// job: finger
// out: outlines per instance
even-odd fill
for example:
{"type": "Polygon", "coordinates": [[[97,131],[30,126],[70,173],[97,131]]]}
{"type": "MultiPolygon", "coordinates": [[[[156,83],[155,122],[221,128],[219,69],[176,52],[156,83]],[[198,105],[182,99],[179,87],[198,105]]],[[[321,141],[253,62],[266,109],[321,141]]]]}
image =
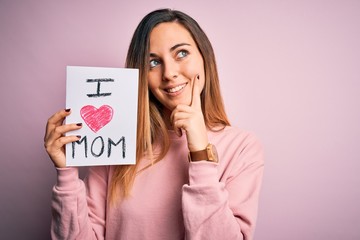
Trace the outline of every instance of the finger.
{"type": "Polygon", "coordinates": [[[61,137],[66,133],[72,131],[80,129],[82,127],[82,123],[79,123],[75,124],[69,124],[57,126],[49,133],[47,139],[45,139],[45,141],[51,143],[55,141],[57,139],[61,137]]]}
{"type": "Polygon", "coordinates": [[[51,159],[56,167],[64,167],[66,166],[65,153],[65,144],[66,144],[80,140],[81,136],[66,136],[56,140],[55,142],[49,145],[45,145],[46,150],[51,159]]]}
{"type": "Polygon", "coordinates": [[[182,129],[186,129],[187,119],[180,119],[176,120],[173,124],[174,124],[174,129],[177,135],[180,137],[182,136],[182,129]]]}
{"type": "Polygon", "coordinates": [[[191,118],[192,114],[191,112],[176,112],[173,116],[173,117],[172,121],[175,122],[179,120],[183,120],[191,118]]]}
{"type": "Polygon", "coordinates": [[[174,114],[172,122],[173,127],[177,135],[180,137],[182,136],[182,129],[186,130],[187,128],[185,124],[187,122],[188,122],[191,116],[191,114],[187,112],[176,112],[178,113],[174,114]]]}
{"type": "Polygon", "coordinates": [[[183,120],[179,120],[173,123],[174,128],[173,126],[175,132],[178,137],[181,137],[182,135],[182,129],[183,125],[181,121],[183,120]]]}
{"type": "Polygon", "coordinates": [[[48,119],[48,123],[51,125],[52,124],[61,124],[65,117],[66,117],[71,114],[71,109],[65,109],[61,110],[57,112],[48,119]]]}
{"type": "Polygon", "coordinates": [[[201,109],[201,102],[200,93],[201,95],[200,88],[200,77],[198,73],[193,80],[192,98],[190,106],[194,107],[198,109],[201,109]]]}
{"type": "Polygon", "coordinates": [[[71,143],[79,140],[81,137],[80,135],[76,136],[74,135],[70,135],[72,136],[66,136],[59,138],[56,142],[55,140],[54,147],[55,147],[59,149],[63,147],[65,145],[69,143],[71,143]]]}
{"type": "Polygon", "coordinates": [[[54,153],[54,152],[59,150],[67,144],[70,143],[77,141],[82,137],[80,136],[76,136],[72,135],[70,136],[66,136],[56,139],[53,143],[49,144],[45,144],[45,147],[47,151],[50,155],[54,153]]]}
{"type": "Polygon", "coordinates": [[[182,136],[182,131],[180,127],[174,127],[174,130],[177,136],[180,137],[182,136]]]}
{"type": "Polygon", "coordinates": [[[172,112],[170,116],[170,122],[173,122],[174,116],[179,113],[182,112],[192,112],[193,110],[190,106],[179,104],[179,106],[178,104],[172,112]]]}
{"type": "Polygon", "coordinates": [[[71,111],[70,109],[64,109],[60,111],[59,111],[50,117],[47,122],[45,135],[44,139],[47,139],[48,137],[48,136],[56,126],[60,126],[63,122],[66,116],[70,115],[71,111]]]}
{"type": "Polygon", "coordinates": [[[180,137],[182,136],[182,130],[179,128],[175,126],[174,121],[175,117],[179,111],[178,112],[177,106],[172,112],[170,118],[170,122],[177,136],[180,137]]]}
{"type": "Polygon", "coordinates": [[[180,137],[182,136],[182,130],[178,127],[176,127],[174,123],[179,120],[184,119],[188,119],[191,115],[192,109],[190,106],[184,105],[178,105],[172,112],[170,118],[170,122],[176,134],[180,137]]]}

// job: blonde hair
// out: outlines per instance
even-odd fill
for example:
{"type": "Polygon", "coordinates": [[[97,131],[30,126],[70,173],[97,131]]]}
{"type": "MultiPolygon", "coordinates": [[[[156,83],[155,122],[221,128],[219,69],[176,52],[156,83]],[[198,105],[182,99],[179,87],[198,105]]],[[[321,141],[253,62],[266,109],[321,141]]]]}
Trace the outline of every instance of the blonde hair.
{"type": "Polygon", "coordinates": [[[214,52],[210,42],[202,29],[194,19],[182,12],[168,9],[161,9],[152,12],[145,16],[139,24],[135,31],[130,44],[126,60],[126,67],[139,69],[138,119],[137,128],[136,165],[116,166],[114,172],[111,182],[110,189],[110,199],[112,203],[119,199],[129,197],[136,175],[142,171],[151,166],[151,164],[139,170],[139,164],[142,159],[150,158],[152,165],[164,158],[170,146],[170,141],[167,128],[161,113],[162,106],[149,90],[148,85],[147,76],[149,68],[149,44],[150,34],[153,28],[157,25],[164,22],[177,22],[187,29],[192,36],[204,60],[205,80],[205,84],[201,95],[202,109],[205,123],[208,129],[212,130],[216,127],[220,126],[224,127],[230,125],[224,107],[223,101],[221,95],[217,69],[214,52]],[[154,142],[163,147],[155,155],[153,152],[153,146],[154,142]]]}

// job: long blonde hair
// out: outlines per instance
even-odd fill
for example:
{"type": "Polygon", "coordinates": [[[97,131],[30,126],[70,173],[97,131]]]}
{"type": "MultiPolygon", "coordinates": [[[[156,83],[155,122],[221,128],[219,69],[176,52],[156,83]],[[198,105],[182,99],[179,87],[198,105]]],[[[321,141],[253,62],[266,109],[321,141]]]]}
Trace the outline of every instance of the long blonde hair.
{"type": "Polygon", "coordinates": [[[224,127],[230,125],[225,111],[220,89],[217,69],[214,52],[210,42],[202,29],[194,19],[182,12],[168,9],[160,9],[152,12],[145,16],[139,24],[134,33],[128,50],[125,67],[139,69],[138,119],[137,128],[136,165],[132,165],[116,166],[114,172],[111,182],[110,189],[110,200],[113,202],[120,198],[124,198],[129,197],[136,175],[151,165],[138,170],[140,161],[145,158],[150,158],[153,165],[165,157],[170,145],[170,141],[167,128],[161,113],[162,106],[149,90],[148,85],[147,76],[149,68],[149,50],[150,34],[153,28],[157,25],[164,22],[176,22],[180,24],[188,30],[192,36],[204,60],[205,76],[205,84],[201,95],[202,109],[206,126],[210,130],[220,126],[224,127]],[[153,143],[157,143],[162,147],[159,153],[153,154],[153,143]]]}

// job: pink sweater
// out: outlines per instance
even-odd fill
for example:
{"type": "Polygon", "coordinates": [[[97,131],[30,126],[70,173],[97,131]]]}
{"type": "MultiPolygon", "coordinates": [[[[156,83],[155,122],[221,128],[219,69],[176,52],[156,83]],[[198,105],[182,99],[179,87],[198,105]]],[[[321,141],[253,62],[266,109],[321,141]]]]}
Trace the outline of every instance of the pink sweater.
{"type": "MultiPolygon", "coordinates": [[[[151,240],[210,239],[223,240],[242,239],[251,240],[253,236],[257,214],[259,193],[263,172],[263,150],[256,138],[251,134],[232,127],[227,127],[221,132],[208,132],[209,141],[217,147],[219,158],[219,164],[204,161],[189,163],[187,144],[185,134],[180,138],[170,131],[171,143],[170,150],[164,159],[139,174],[136,178],[132,191],[132,195],[115,207],[110,207],[107,203],[108,188],[113,172],[114,166],[91,167],[85,180],[79,180],[78,168],[71,168],[57,169],[58,175],[57,184],[53,190],[52,211],[53,215],[51,232],[53,239],[82,239],[86,240],[95,239],[151,240]]],[[[143,160],[142,165],[148,164],[148,160],[143,160]]]]}

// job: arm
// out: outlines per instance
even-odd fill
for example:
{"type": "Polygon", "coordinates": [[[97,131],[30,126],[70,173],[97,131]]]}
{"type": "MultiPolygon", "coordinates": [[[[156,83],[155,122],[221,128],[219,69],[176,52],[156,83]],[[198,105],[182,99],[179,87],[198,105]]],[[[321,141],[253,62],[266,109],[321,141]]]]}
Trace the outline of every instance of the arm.
{"type": "MultiPolygon", "coordinates": [[[[257,206],[263,170],[263,156],[262,147],[256,139],[248,135],[244,139],[244,136],[237,135],[235,131],[233,137],[225,136],[223,141],[217,143],[213,142],[217,147],[221,145],[223,152],[223,159],[220,158],[220,165],[206,161],[189,163],[189,185],[184,185],[182,197],[183,213],[185,228],[187,239],[195,240],[200,239],[242,239],[251,240],[253,235],[257,212],[257,206]]],[[[170,116],[170,121],[176,132],[181,135],[180,129],[185,130],[187,139],[188,148],[190,152],[194,152],[205,149],[209,142],[201,105],[201,100],[200,79],[198,74],[193,80],[192,102],[189,106],[181,104],[177,105],[170,116]]]]}
{"type": "Polygon", "coordinates": [[[106,191],[107,187],[106,178],[107,172],[105,167],[98,167],[96,168],[89,168],[89,174],[85,182],[85,183],[78,178],[78,168],[57,168],[58,176],[57,185],[55,185],[53,189],[52,208],[52,218],[51,231],[52,239],[104,239],[105,235],[105,222],[106,200],[106,191]]]}
{"type": "MultiPolygon", "coordinates": [[[[219,164],[203,161],[190,163],[189,172],[189,185],[184,185],[182,201],[183,207],[183,212],[187,239],[242,239],[251,240],[253,236],[257,214],[257,207],[263,171],[263,153],[261,145],[254,139],[249,139],[246,143],[242,143],[238,155],[234,155],[234,159],[231,159],[224,172],[220,174],[219,173],[219,164]],[[219,174],[222,180],[219,181],[219,174]]],[[[221,161],[226,159],[218,159],[221,161]]]]}
{"type": "Polygon", "coordinates": [[[79,179],[77,168],[66,168],[65,145],[78,140],[79,136],[70,135],[65,137],[65,133],[82,128],[80,124],[63,124],[64,119],[71,114],[71,109],[65,109],[56,113],[50,117],[47,123],[44,141],[45,148],[57,170],[57,185],[53,188],[52,211],[52,220],[51,231],[52,239],[104,239],[105,233],[105,218],[107,183],[107,173],[106,168],[90,168],[86,186],[83,181],[79,179]]]}

